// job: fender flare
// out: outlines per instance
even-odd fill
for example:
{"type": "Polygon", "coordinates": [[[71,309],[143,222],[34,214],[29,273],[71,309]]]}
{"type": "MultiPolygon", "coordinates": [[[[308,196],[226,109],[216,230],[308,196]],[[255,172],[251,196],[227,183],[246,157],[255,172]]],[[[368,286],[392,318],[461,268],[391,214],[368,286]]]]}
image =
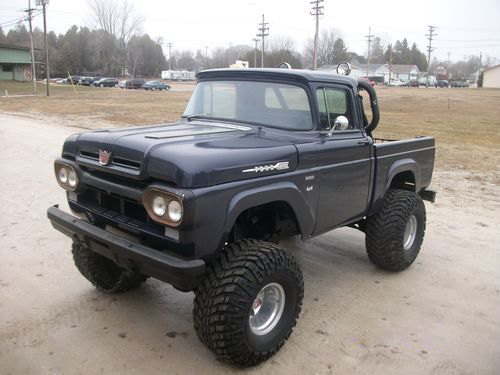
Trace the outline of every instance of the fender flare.
{"type": "Polygon", "coordinates": [[[414,159],[408,158],[398,160],[393,163],[389,169],[386,182],[385,191],[388,190],[393,180],[396,175],[402,172],[412,172],[414,176],[415,180],[415,191],[419,193],[420,187],[420,173],[418,165],[414,159]]]}
{"type": "Polygon", "coordinates": [[[307,237],[312,233],[315,223],[314,217],[309,205],[306,201],[302,193],[295,184],[289,181],[284,181],[250,189],[240,192],[233,197],[227,206],[226,219],[224,229],[225,235],[229,234],[239,215],[247,209],[268,203],[281,201],[289,204],[296,217],[300,233],[303,237],[307,237]]]}

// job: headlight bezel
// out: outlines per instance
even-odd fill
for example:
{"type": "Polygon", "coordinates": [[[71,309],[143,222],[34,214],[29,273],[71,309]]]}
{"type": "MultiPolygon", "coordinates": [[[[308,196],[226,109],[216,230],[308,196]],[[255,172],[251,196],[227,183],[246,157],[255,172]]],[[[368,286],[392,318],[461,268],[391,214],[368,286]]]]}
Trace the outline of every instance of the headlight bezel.
{"type": "Polygon", "coordinates": [[[68,163],[63,162],[57,159],[54,163],[54,168],[56,180],[60,187],[68,191],[74,192],[78,188],[80,183],[80,179],[77,170],[73,166],[68,163]],[[61,172],[64,168],[65,174],[64,183],[61,179],[61,172]],[[71,180],[70,175],[74,175],[74,185],[69,181],[71,180]]]}
{"type": "Polygon", "coordinates": [[[184,219],[185,211],[182,197],[167,191],[152,187],[153,188],[148,188],[144,191],[142,201],[145,208],[150,218],[155,221],[162,224],[172,227],[177,227],[181,225],[184,219]],[[172,201],[176,201],[180,205],[181,209],[181,218],[177,221],[172,220],[169,215],[169,206],[172,201]],[[165,202],[165,209],[164,214],[160,216],[156,214],[153,207],[153,203],[154,199],[158,196],[163,198],[165,202]]]}

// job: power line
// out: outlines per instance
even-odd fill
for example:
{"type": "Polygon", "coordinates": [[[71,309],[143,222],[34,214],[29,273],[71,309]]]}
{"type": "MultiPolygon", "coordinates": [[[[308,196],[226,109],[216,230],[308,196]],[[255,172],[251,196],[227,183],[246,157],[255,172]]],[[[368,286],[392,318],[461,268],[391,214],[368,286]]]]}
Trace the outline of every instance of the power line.
{"type": "Polygon", "coordinates": [[[313,57],[313,70],[317,70],[317,55],[319,32],[319,16],[324,15],[323,10],[324,12],[324,6],[322,6],[318,5],[324,1],[325,0],[314,0],[309,3],[313,5],[310,14],[315,17],[315,34],[314,38],[313,57]]]}
{"type": "Polygon", "coordinates": [[[262,18],[262,22],[258,24],[260,25],[259,32],[256,36],[261,38],[262,51],[261,52],[261,66],[263,69],[264,65],[264,57],[265,41],[265,37],[269,35],[268,30],[269,32],[268,22],[265,22],[265,17],[263,13],[262,18]]]}
{"type": "Polygon", "coordinates": [[[367,63],[370,64],[371,52],[371,46],[372,38],[375,36],[371,34],[371,27],[369,27],[369,34],[364,37],[367,38],[368,46],[368,50],[367,63]]]}
{"type": "Polygon", "coordinates": [[[431,53],[433,50],[432,45],[432,41],[435,36],[437,36],[437,34],[435,34],[435,29],[436,31],[437,27],[429,25],[428,27],[429,31],[428,35],[427,33],[426,35],[429,41],[428,48],[427,46],[428,56],[428,66],[427,70],[426,87],[430,86],[429,85],[429,76],[431,61],[431,53]]]}
{"type": "Polygon", "coordinates": [[[465,43],[469,42],[473,43],[482,42],[500,42],[500,39],[487,39],[469,40],[453,40],[439,39],[439,42],[450,42],[465,43]]]}

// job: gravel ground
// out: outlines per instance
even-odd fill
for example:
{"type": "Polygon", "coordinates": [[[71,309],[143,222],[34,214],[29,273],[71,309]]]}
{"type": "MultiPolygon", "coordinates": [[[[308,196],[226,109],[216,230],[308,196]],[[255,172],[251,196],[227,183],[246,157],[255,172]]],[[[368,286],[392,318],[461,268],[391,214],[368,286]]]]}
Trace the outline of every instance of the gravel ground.
{"type": "MultiPolygon", "coordinates": [[[[306,242],[291,240],[282,244],[294,251],[304,271],[306,291],[303,312],[291,339],[276,356],[258,367],[237,372],[272,374],[368,374],[498,374],[500,367],[500,274],[499,231],[500,187],[488,178],[477,173],[441,170],[435,173],[433,187],[439,191],[437,204],[427,204],[428,218],[426,238],[420,255],[415,264],[405,272],[394,274],[376,269],[365,256],[363,235],[355,230],[341,229],[306,242]]],[[[65,195],[54,180],[52,162],[58,155],[65,136],[82,130],[50,121],[35,120],[0,114],[0,168],[2,179],[0,190],[2,214],[0,220],[0,374],[93,374],[98,373],[143,374],[233,374],[235,369],[218,361],[196,338],[191,317],[193,293],[180,293],[166,284],[151,279],[142,287],[126,294],[112,296],[99,293],[81,276],[73,265],[70,253],[70,240],[51,228],[44,214],[48,206],[57,203],[65,207],[65,195]]]]}

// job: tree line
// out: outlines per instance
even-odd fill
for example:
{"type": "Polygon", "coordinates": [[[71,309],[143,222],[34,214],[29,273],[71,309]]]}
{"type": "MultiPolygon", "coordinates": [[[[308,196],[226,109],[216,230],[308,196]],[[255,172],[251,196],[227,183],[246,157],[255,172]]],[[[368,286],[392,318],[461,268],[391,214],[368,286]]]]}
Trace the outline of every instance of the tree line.
{"type": "MultiPolygon", "coordinates": [[[[238,60],[248,61],[251,67],[261,67],[261,55],[260,46],[241,45],[213,48],[209,51],[174,50],[170,62],[163,51],[161,38],[154,39],[142,32],[143,19],[135,10],[130,0],[88,0],[92,13],[92,18],[88,26],[72,26],[63,34],[56,35],[53,31],[48,33],[48,43],[51,76],[65,76],[69,73],[74,74],[94,73],[107,76],[160,77],[161,71],[169,68],[196,71],[204,69],[226,67],[238,60]]],[[[300,52],[294,40],[286,36],[276,35],[267,39],[264,57],[264,67],[276,67],[282,62],[289,62],[293,68],[308,68],[312,67],[313,39],[308,39],[300,52]]],[[[393,44],[385,43],[381,37],[375,37],[372,42],[369,57],[369,63],[415,64],[421,72],[427,71],[428,63],[426,56],[418,47],[416,43],[410,43],[406,38],[393,44]]],[[[319,34],[317,58],[319,67],[326,65],[334,65],[344,61],[354,64],[363,64],[368,62],[368,53],[362,56],[350,51],[342,35],[337,29],[324,29],[319,34]]],[[[29,47],[30,37],[25,25],[21,23],[6,33],[0,27],[0,43],[29,47]]],[[[34,28],[35,61],[42,62],[44,58],[42,29],[34,28]]],[[[449,67],[456,75],[465,75],[465,72],[477,67],[477,59],[467,63],[460,61],[449,67]]],[[[37,64],[38,76],[43,72],[43,63],[37,64]]],[[[430,67],[436,66],[438,62],[434,60],[430,67]]]]}

